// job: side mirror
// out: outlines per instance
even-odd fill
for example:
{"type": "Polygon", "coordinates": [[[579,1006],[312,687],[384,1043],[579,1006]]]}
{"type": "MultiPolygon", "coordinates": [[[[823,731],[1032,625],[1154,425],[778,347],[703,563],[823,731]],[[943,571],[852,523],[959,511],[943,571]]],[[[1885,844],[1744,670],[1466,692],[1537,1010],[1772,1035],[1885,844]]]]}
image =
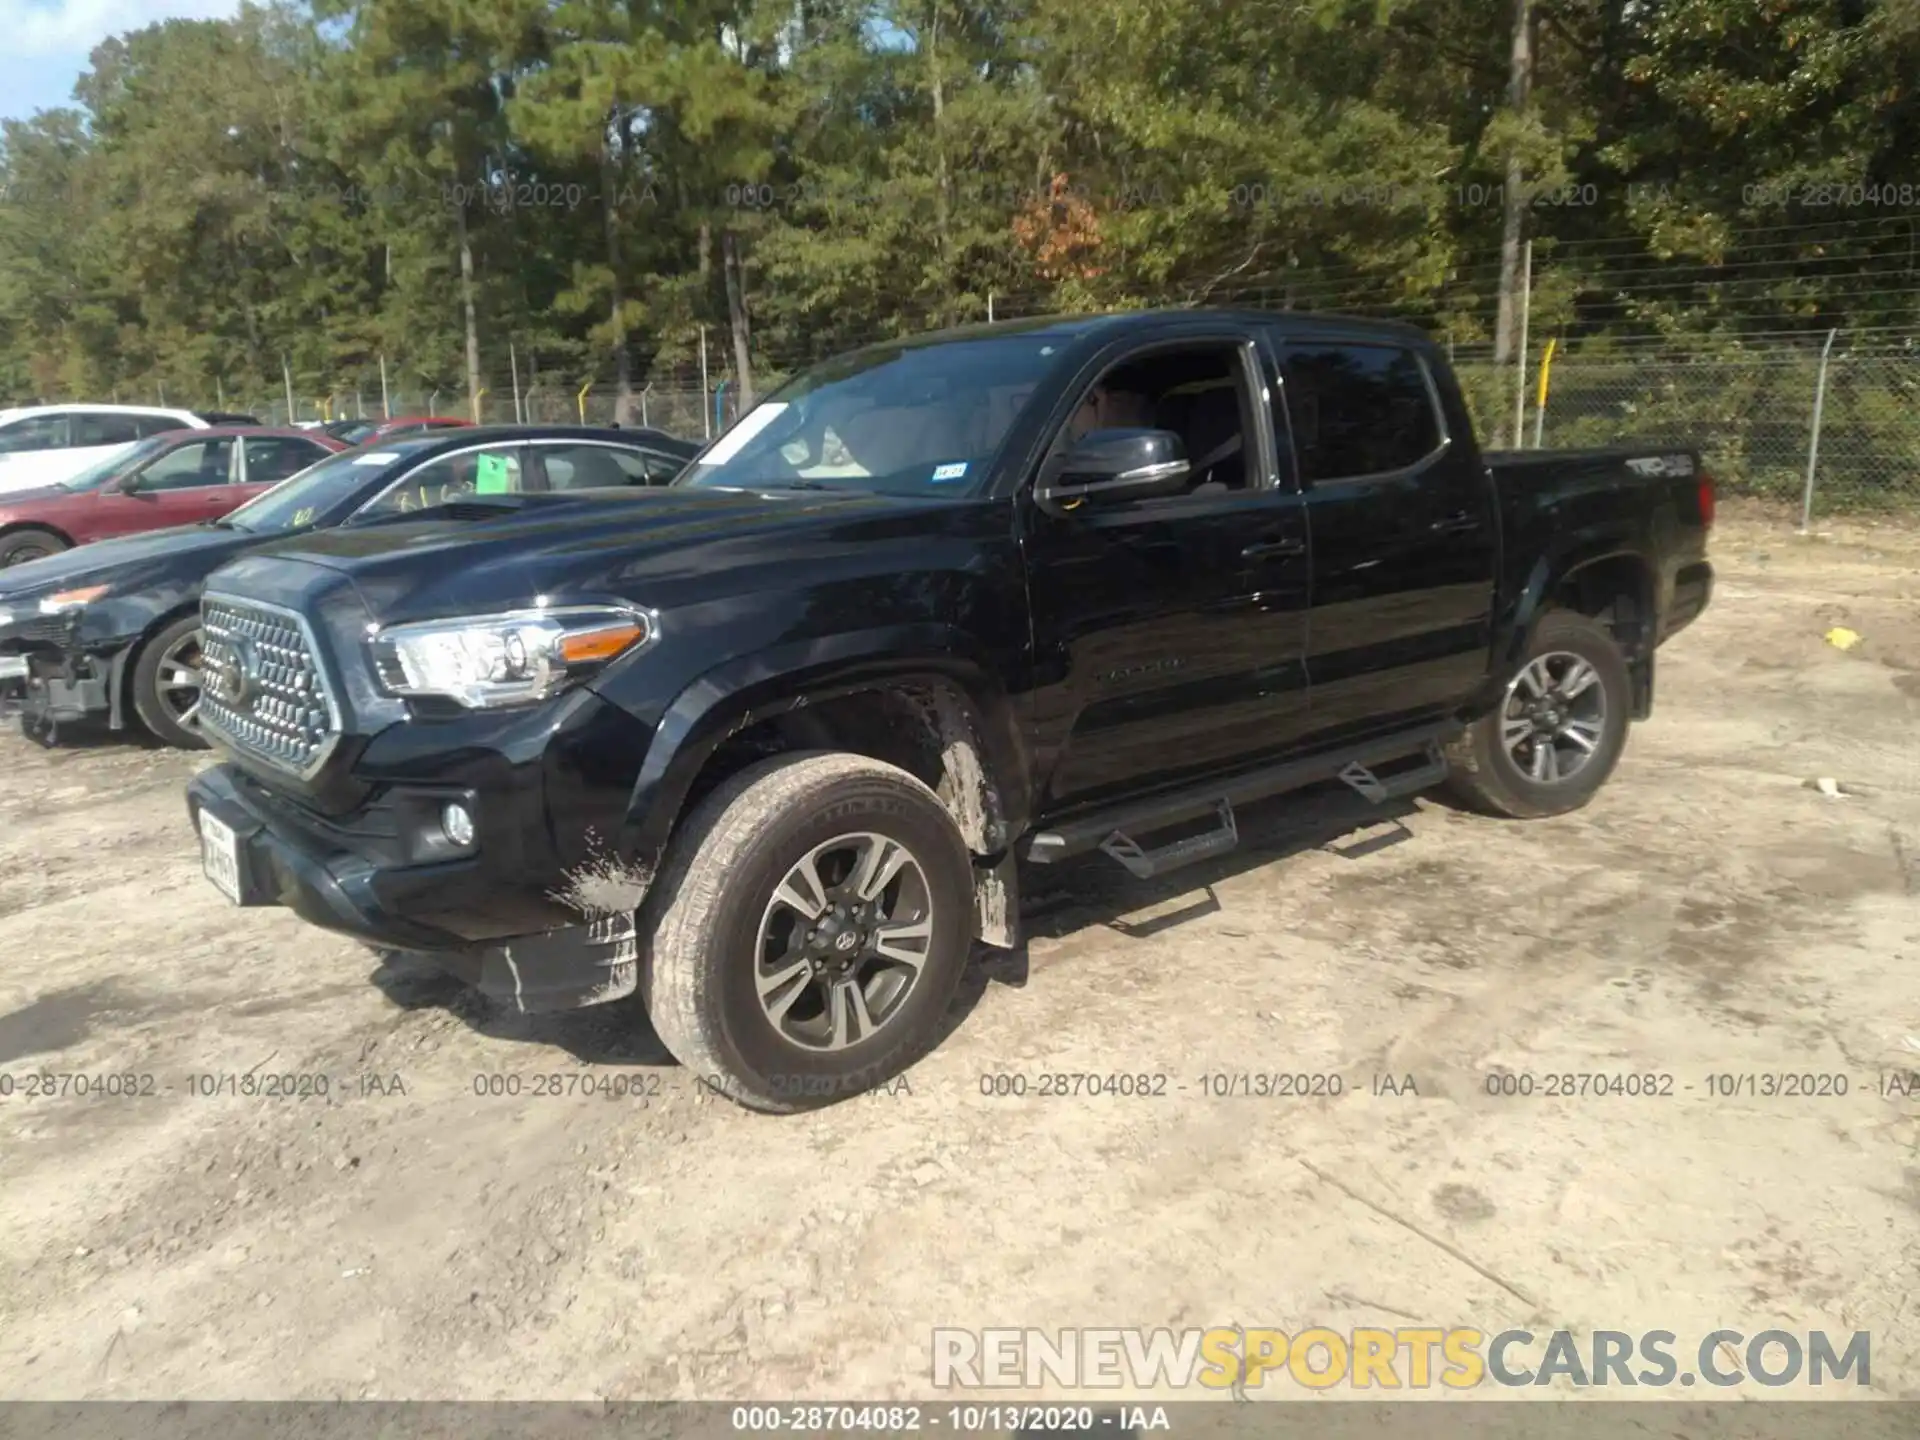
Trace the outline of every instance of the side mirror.
{"type": "Polygon", "coordinates": [[[1181,436],[1171,431],[1137,428],[1095,430],[1082,437],[1064,454],[1047,464],[1035,493],[1036,502],[1055,510],[1075,509],[1082,503],[1119,502],[1181,494],[1185,489],[1191,472],[1181,436]]]}
{"type": "Polygon", "coordinates": [[[118,476],[111,484],[110,488],[114,493],[129,494],[137,493],[140,487],[140,473],[136,471],[118,476]]]}

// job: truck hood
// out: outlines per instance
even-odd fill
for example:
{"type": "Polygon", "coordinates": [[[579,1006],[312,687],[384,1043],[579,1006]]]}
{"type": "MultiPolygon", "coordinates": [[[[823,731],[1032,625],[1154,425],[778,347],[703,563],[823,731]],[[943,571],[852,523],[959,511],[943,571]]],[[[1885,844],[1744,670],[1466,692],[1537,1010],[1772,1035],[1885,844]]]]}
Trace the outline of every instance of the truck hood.
{"type": "MultiPolygon", "coordinates": [[[[293,562],[343,575],[359,592],[370,613],[383,623],[527,606],[544,597],[625,597],[663,604],[696,577],[708,589],[715,572],[806,564],[888,536],[933,532],[964,502],[887,496],[848,491],[742,491],[669,487],[590,498],[530,496],[524,509],[477,520],[389,523],[317,532],[271,546],[223,572],[214,587],[249,593],[250,578],[293,562]]],[[[285,572],[271,578],[270,588],[281,593],[291,578],[285,572]]]]}

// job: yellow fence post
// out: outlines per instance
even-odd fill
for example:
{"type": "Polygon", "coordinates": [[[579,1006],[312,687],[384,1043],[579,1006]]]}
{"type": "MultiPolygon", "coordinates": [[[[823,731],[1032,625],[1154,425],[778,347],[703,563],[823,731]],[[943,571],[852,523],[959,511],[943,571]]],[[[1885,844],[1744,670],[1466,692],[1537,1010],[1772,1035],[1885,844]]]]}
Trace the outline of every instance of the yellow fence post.
{"type": "Polygon", "coordinates": [[[590,378],[580,389],[577,395],[577,404],[580,422],[584,427],[586,423],[585,408],[585,398],[593,383],[590,378]]]}
{"type": "Polygon", "coordinates": [[[1557,337],[1550,339],[1543,353],[1539,374],[1536,405],[1536,420],[1534,448],[1541,448],[1542,443],[1545,411],[1549,392],[1550,368],[1557,344],[1557,337]]]}

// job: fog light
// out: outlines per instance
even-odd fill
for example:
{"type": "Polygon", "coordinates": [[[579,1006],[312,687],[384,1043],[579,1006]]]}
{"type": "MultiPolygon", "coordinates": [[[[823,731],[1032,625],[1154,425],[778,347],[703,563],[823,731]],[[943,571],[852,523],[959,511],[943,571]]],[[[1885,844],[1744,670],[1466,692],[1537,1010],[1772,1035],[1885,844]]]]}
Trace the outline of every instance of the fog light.
{"type": "Polygon", "coordinates": [[[462,804],[449,803],[442,809],[442,828],[448,839],[456,845],[464,848],[472,845],[475,837],[475,828],[471,814],[462,804]]]}

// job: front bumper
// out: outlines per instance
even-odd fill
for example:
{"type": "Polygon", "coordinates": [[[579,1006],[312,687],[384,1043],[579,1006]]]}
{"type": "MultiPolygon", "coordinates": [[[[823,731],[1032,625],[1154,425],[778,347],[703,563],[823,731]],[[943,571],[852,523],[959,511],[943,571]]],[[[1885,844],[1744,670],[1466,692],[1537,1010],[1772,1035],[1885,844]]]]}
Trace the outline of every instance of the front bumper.
{"type": "Polygon", "coordinates": [[[127,727],[125,669],[138,637],[138,630],[122,635],[118,626],[103,634],[82,634],[84,612],[78,610],[50,615],[13,611],[0,626],[0,715],[18,714],[25,734],[44,744],[56,744],[62,728],[104,721],[112,731],[127,727]]]}
{"type": "Polygon", "coordinates": [[[77,725],[88,726],[104,721],[112,731],[127,727],[123,704],[126,650],[108,656],[72,655],[42,651],[15,661],[0,657],[0,714],[18,714],[24,734],[44,745],[57,744],[63,730],[77,725]]]}
{"type": "MultiPolygon", "coordinates": [[[[232,877],[241,907],[284,906],[311,923],[379,947],[416,952],[494,999],[527,1013],[575,1008],[621,998],[637,987],[637,937],[633,912],[567,919],[554,905],[527,904],[480,854],[414,864],[401,854],[382,858],[359,852],[296,819],[229,763],[202,772],[187,787],[188,810],[198,833],[202,812],[209,813],[235,835],[232,877]],[[496,924],[504,903],[537,920],[542,909],[551,923],[519,934],[476,941],[452,929],[477,912],[488,912],[496,924]]],[[[517,892],[528,893],[524,875],[517,892]]]]}

